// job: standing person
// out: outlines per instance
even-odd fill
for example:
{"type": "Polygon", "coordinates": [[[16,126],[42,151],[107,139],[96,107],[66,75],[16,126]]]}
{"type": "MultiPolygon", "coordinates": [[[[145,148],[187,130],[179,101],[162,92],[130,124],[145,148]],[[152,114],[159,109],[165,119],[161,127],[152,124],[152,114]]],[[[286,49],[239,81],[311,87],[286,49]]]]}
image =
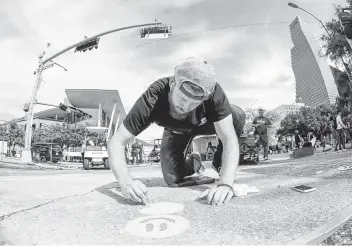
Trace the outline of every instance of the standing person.
{"type": "Polygon", "coordinates": [[[297,130],[296,129],[294,138],[295,142],[295,148],[300,148],[300,143],[301,139],[300,141],[299,131],[297,130]]]}
{"type": "Polygon", "coordinates": [[[337,144],[337,125],[336,116],[335,116],[332,114],[330,114],[329,118],[331,134],[331,143],[332,147],[337,144]]]}
{"type": "Polygon", "coordinates": [[[143,152],[144,154],[143,149],[143,144],[140,140],[138,143],[139,158],[139,163],[143,163],[143,152]]]}
{"type": "Polygon", "coordinates": [[[344,131],[347,127],[344,124],[341,117],[341,110],[339,109],[337,110],[336,123],[336,144],[335,151],[338,151],[338,146],[340,151],[341,149],[342,151],[341,145],[345,150],[345,135],[344,131]]]}
{"type": "Polygon", "coordinates": [[[136,138],[133,141],[133,142],[131,146],[132,163],[134,165],[138,163],[138,157],[139,153],[138,144],[136,138]]]}
{"type": "Polygon", "coordinates": [[[260,108],[259,107],[258,112],[259,116],[255,117],[253,120],[252,126],[255,127],[255,132],[258,136],[258,140],[257,143],[258,145],[262,145],[264,149],[264,160],[266,161],[270,160],[268,158],[268,142],[269,142],[267,129],[272,125],[271,121],[266,117],[264,115],[264,109],[260,108]]]}
{"type": "Polygon", "coordinates": [[[87,148],[86,145],[86,140],[84,140],[82,141],[81,150],[82,164],[82,168],[84,168],[84,164],[85,152],[87,148]]]}
{"type": "Polygon", "coordinates": [[[160,153],[162,174],[166,183],[171,187],[178,187],[185,184],[185,178],[197,173],[201,173],[204,169],[200,156],[201,146],[194,143],[193,153],[186,159],[186,153],[195,136],[217,134],[219,141],[212,165],[219,172],[219,180],[217,185],[208,192],[207,199],[207,204],[220,205],[230,200],[234,195],[236,173],[239,161],[239,147],[238,138],[241,134],[244,126],[246,117],[244,111],[238,107],[230,104],[224,91],[217,81],[214,68],[205,61],[193,58],[189,58],[177,66],[174,71],[174,75],[160,79],[151,84],[145,92],[138,99],[111,140],[108,147],[109,157],[113,172],[120,184],[122,193],[131,199],[146,204],[147,187],[139,181],[132,178],[129,173],[123,158],[123,147],[129,140],[138,135],[154,122],[164,128],[160,153]]]}

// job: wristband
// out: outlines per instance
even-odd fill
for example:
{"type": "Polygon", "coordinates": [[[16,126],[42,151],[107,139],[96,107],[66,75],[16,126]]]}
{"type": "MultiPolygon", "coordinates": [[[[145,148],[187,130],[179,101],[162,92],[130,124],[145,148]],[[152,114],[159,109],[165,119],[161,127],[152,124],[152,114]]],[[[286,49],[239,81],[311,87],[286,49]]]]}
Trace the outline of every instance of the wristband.
{"type": "Polygon", "coordinates": [[[231,189],[232,192],[234,193],[233,187],[231,185],[225,184],[218,184],[217,187],[225,186],[231,189]]]}

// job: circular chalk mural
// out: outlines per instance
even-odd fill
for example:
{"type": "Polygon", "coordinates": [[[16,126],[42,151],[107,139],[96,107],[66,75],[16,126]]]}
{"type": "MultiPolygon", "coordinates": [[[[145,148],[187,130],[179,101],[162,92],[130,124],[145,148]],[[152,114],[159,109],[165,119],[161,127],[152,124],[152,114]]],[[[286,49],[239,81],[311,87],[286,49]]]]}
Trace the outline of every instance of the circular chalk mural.
{"type": "Polygon", "coordinates": [[[180,216],[174,215],[157,215],[153,216],[148,216],[136,219],[131,221],[127,223],[125,229],[129,234],[140,237],[149,238],[162,238],[167,237],[174,236],[183,232],[189,227],[189,221],[184,218],[180,216]]]}
{"type": "Polygon", "coordinates": [[[180,212],[184,207],[184,205],[178,203],[168,202],[160,202],[162,203],[158,203],[150,204],[143,208],[139,210],[140,213],[150,215],[172,214],[175,213],[180,212]]]}

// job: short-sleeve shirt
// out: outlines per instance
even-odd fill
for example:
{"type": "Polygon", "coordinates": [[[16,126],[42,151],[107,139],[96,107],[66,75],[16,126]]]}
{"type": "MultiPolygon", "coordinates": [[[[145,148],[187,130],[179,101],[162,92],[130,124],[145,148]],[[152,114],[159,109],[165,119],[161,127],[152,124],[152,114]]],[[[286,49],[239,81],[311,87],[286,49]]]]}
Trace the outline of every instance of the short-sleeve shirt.
{"type": "Polygon", "coordinates": [[[87,148],[85,144],[83,144],[81,148],[81,153],[84,153],[85,152],[87,148]]]}
{"type": "Polygon", "coordinates": [[[270,124],[271,126],[271,124],[270,120],[266,117],[262,117],[258,116],[253,119],[253,124],[259,124],[258,128],[257,126],[256,129],[256,133],[259,135],[267,135],[267,129],[270,124]]]}
{"type": "Polygon", "coordinates": [[[211,123],[219,121],[231,114],[231,108],[227,98],[221,86],[217,83],[214,91],[208,99],[204,101],[196,108],[188,113],[184,119],[176,119],[171,116],[170,111],[170,105],[168,97],[170,90],[170,84],[174,79],[172,75],[158,80],[153,83],[149,87],[138,99],[123,121],[124,125],[129,132],[135,136],[139,135],[143,131],[150,125],[155,122],[158,125],[169,129],[178,133],[184,133],[189,132],[206,123],[211,123]]]}

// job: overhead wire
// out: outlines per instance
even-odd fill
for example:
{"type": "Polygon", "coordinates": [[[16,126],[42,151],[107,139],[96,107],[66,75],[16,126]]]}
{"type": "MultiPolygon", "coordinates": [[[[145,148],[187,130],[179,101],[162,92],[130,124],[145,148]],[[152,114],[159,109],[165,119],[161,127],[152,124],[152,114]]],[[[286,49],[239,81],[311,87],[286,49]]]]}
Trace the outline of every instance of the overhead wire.
{"type": "Polygon", "coordinates": [[[198,34],[199,33],[213,31],[217,30],[233,28],[244,27],[254,26],[269,25],[277,25],[288,24],[292,22],[292,21],[286,21],[282,22],[264,22],[258,23],[242,24],[226,26],[219,27],[207,29],[200,30],[186,33],[180,34],[173,36],[169,37],[166,39],[160,39],[152,41],[147,42],[133,46],[132,48],[135,48],[149,44],[158,42],[165,41],[172,39],[190,35],[198,34]]]}

